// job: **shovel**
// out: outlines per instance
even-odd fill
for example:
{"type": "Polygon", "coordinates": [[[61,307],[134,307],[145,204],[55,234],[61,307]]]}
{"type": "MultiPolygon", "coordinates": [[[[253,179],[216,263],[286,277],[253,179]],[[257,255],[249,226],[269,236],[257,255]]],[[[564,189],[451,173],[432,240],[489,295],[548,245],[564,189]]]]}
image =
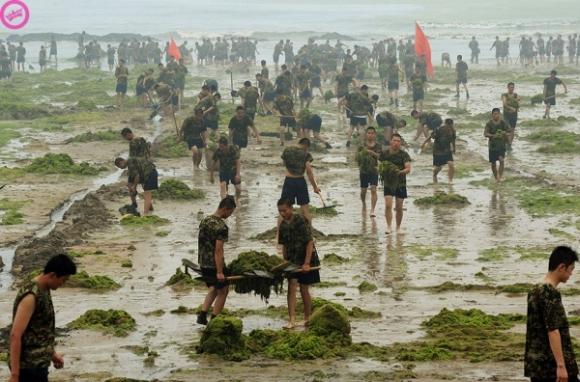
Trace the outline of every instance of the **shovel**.
{"type": "Polygon", "coordinates": [[[191,261],[187,259],[182,259],[182,265],[183,265],[185,269],[185,273],[188,274],[190,269],[199,274],[201,274],[201,267],[197,264],[196,264],[191,261]]]}
{"type": "Polygon", "coordinates": [[[325,211],[333,209],[336,206],[327,206],[321,192],[317,194],[321,201],[323,206],[322,208],[317,208],[318,211],[325,211]]]}

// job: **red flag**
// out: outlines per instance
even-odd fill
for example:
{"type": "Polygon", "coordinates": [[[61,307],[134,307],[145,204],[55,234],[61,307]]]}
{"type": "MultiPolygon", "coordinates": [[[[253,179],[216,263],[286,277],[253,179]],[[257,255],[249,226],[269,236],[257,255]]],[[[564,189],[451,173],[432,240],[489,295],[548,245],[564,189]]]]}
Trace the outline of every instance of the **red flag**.
{"type": "Polygon", "coordinates": [[[416,23],[415,38],[415,49],[417,57],[424,57],[426,65],[427,70],[427,74],[429,78],[433,78],[434,72],[432,63],[431,58],[431,49],[430,44],[427,38],[418,23],[416,23]]]}
{"type": "Polygon", "coordinates": [[[169,55],[173,57],[177,60],[179,60],[181,57],[181,53],[173,38],[171,38],[170,44],[168,50],[169,55]]]}

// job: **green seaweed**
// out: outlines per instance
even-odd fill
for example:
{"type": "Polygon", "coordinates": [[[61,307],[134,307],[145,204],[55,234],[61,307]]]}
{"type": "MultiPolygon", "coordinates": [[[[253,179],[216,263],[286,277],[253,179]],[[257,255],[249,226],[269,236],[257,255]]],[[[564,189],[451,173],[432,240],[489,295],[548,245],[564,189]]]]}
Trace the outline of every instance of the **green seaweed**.
{"type": "Polygon", "coordinates": [[[186,200],[201,199],[205,198],[205,193],[201,190],[195,189],[191,189],[183,182],[179,180],[175,179],[169,179],[163,181],[157,190],[153,192],[154,198],[164,200],[186,200]]]}
{"type": "Polygon", "coordinates": [[[403,247],[412,253],[417,257],[422,260],[423,260],[436,254],[436,259],[445,261],[448,260],[452,260],[457,258],[459,254],[458,250],[454,248],[438,247],[437,246],[433,247],[417,245],[403,247]]]}
{"type": "Polygon", "coordinates": [[[440,192],[436,192],[434,196],[432,196],[415,199],[414,203],[420,206],[426,207],[435,205],[436,206],[442,205],[447,206],[457,207],[461,207],[471,204],[466,197],[457,194],[451,193],[440,192]]]}
{"type": "Polygon", "coordinates": [[[534,132],[524,137],[525,140],[544,144],[537,149],[538,152],[553,154],[568,154],[566,153],[574,154],[580,152],[580,135],[573,132],[558,130],[560,131],[555,131],[552,129],[542,129],[544,130],[534,132]]]}
{"type": "Polygon", "coordinates": [[[66,285],[69,287],[73,287],[89,289],[98,290],[114,290],[118,289],[122,286],[107,276],[103,276],[97,275],[90,276],[87,272],[81,271],[75,275],[71,276],[69,280],[66,285]]]}
{"type": "Polygon", "coordinates": [[[376,291],[378,288],[376,285],[367,281],[362,281],[357,287],[360,293],[367,293],[376,291]]]}
{"type": "Polygon", "coordinates": [[[242,333],[242,321],[237,318],[228,316],[221,314],[210,321],[203,333],[197,351],[201,353],[216,354],[227,360],[236,361],[242,361],[250,358],[251,354],[246,345],[247,338],[242,333]]]}
{"type": "MultiPolygon", "coordinates": [[[[280,256],[270,255],[264,252],[248,251],[239,254],[237,258],[227,265],[227,269],[233,275],[241,275],[256,270],[269,272],[273,268],[279,265],[284,261],[280,256]]],[[[248,278],[237,281],[234,285],[234,290],[238,293],[244,294],[249,293],[253,293],[260,296],[263,301],[268,301],[272,290],[279,295],[282,291],[283,278],[279,277],[273,279],[269,279],[261,278],[248,278]]]]}
{"type": "Polygon", "coordinates": [[[122,310],[105,310],[93,309],[86,312],[78,318],[66,326],[72,329],[86,329],[98,331],[118,337],[124,337],[136,329],[136,321],[126,312],[122,310]]]}
{"type": "Polygon", "coordinates": [[[156,232],[155,236],[160,237],[167,237],[170,233],[170,231],[159,231],[157,232],[156,232]]]}
{"type": "Polygon", "coordinates": [[[166,286],[170,286],[174,288],[181,288],[186,289],[195,287],[204,284],[200,281],[196,280],[190,275],[182,271],[181,268],[176,268],[175,272],[165,284],[166,286]]]}
{"type": "Polygon", "coordinates": [[[155,215],[141,216],[127,215],[122,217],[120,223],[124,226],[135,227],[139,227],[153,225],[162,225],[170,223],[169,219],[162,218],[155,215]]]}
{"type": "Polygon", "coordinates": [[[173,133],[168,135],[164,135],[156,140],[152,147],[152,153],[155,157],[162,158],[180,158],[192,155],[187,148],[185,142],[178,138],[173,133]]]}
{"type": "Polygon", "coordinates": [[[500,247],[489,248],[479,252],[479,257],[475,260],[482,262],[491,262],[502,261],[509,257],[510,250],[509,247],[499,246],[500,247]]]}
{"type": "Polygon", "coordinates": [[[82,143],[102,141],[115,141],[119,140],[120,136],[119,132],[109,129],[109,130],[93,132],[89,131],[76,136],[70,139],[68,142],[73,143],[82,143]]]}
{"type": "Polygon", "coordinates": [[[121,263],[121,267],[124,268],[132,268],[133,266],[133,264],[131,260],[125,260],[121,263]]]}
{"type": "Polygon", "coordinates": [[[5,145],[10,141],[13,139],[19,138],[21,136],[19,132],[17,130],[18,127],[13,125],[5,125],[4,123],[0,123],[0,147],[4,146],[5,145]]]}
{"type": "Polygon", "coordinates": [[[576,215],[580,214],[580,194],[576,193],[571,193],[550,188],[542,188],[534,190],[528,189],[521,190],[517,195],[520,206],[532,215],[541,216],[570,213],[576,215]]]}
{"type": "Polygon", "coordinates": [[[339,265],[350,262],[350,258],[343,257],[334,253],[328,253],[330,254],[326,254],[322,260],[323,263],[329,265],[339,265]]]}
{"type": "Polygon", "coordinates": [[[20,211],[21,207],[27,202],[21,201],[17,201],[6,199],[0,199],[0,225],[16,225],[24,223],[24,215],[20,211]]]}
{"type": "Polygon", "coordinates": [[[40,174],[71,174],[89,176],[98,174],[105,169],[95,167],[86,162],[83,162],[79,164],[75,163],[71,157],[67,154],[56,154],[48,153],[42,157],[34,159],[31,164],[30,164],[24,168],[25,172],[40,174]]]}
{"type": "Polygon", "coordinates": [[[326,281],[322,281],[315,286],[318,288],[329,288],[343,286],[347,286],[347,283],[342,281],[328,281],[324,280],[326,281]]]}

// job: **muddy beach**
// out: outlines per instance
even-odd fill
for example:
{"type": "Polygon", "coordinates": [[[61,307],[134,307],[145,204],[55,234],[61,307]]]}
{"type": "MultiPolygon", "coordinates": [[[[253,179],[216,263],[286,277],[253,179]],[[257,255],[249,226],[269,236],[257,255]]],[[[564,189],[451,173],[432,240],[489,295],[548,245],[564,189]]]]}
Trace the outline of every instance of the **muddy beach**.
{"type": "MultiPolygon", "coordinates": [[[[538,281],[545,271],[550,248],[560,243],[578,247],[580,234],[579,150],[558,153],[544,147],[562,144],[551,140],[557,130],[560,138],[578,144],[580,70],[572,67],[559,70],[570,91],[553,111],[554,121],[541,120],[543,106],[524,101],[513,151],[506,160],[506,182],[497,185],[491,180],[483,128],[492,107],[498,106],[507,81],[515,80],[518,94],[528,97],[541,93],[541,82],[551,68],[547,65],[525,70],[481,65],[470,72],[470,100],[454,98],[454,73],[437,67],[437,77],[428,90],[424,108],[455,119],[458,132],[457,177],[452,186],[446,183],[446,169],[440,175],[440,184],[431,184],[432,154],[413,142],[415,123],[402,131],[414,164],[408,182],[410,197],[405,204],[404,234],[385,235],[384,202],[380,197],[376,219],[361,210],[354,148],[345,148],[346,137],[333,100],[329,104],[317,96],[311,105],[324,119],[322,134],[329,138],[333,149],[313,149],[315,174],[330,204],[336,205],[337,216],[315,216],[313,226],[326,235],[316,240],[324,266],[321,275],[326,284],[315,288],[313,296],[341,304],[352,311],[357,307],[376,314],[349,316],[353,346],[349,354],[313,360],[287,361],[258,354],[238,363],[195,352],[202,333],[193,313],[201,303],[206,290],[196,285],[166,286],[184,257],[196,261],[197,227],[202,217],[213,212],[219,200],[219,186],[210,182],[204,170],[193,173],[190,156],[178,147],[164,151],[161,143],[173,137],[175,129],[171,118],[156,123],[147,119],[150,111],[133,107],[121,113],[103,107],[113,103],[114,81],[108,73],[74,69],[15,77],[18,96],[27,107],[25,111],[4,116],[0,146],[0,184],[9,184],[0,191],[0,220],[10,216],[10,224],[0,225],[0,252],[3,262],[0,296],[0,328],[10,325],[12,304],[18,283],[41,266],[52,248],[65,248],[74,256],[79,268],[90,276],[105,276],[111,281],[77,283],[53,294],[59,333],[58,344],[67,358],[65,370],[50,372],[54,381],[121,381],[125,378],[148,381],[245,380],[264,381],[374,381],[397,380],[436,381],[523,380],[522,363],[526,306],[524,285],[538,281]],[[121,173],[111,164],[114,157],[127,151],[126,142],[108,131],[119,132],[125,125],[161,146],[153,155],[162,180],[179,179],[205,197],[187,200],[154,200],[156,215],[167,220],[145,225],[122,224],[118,209],[128,202],[121,173]],[[124,334],[67,327],[89,309],[122,309],[134,319],[134,325],[124,334]],[[434,317],[449,319],[441,310],[481,310],[465,329],[490,331],[487,340],[469,335],[452,345],[444,337],[449,327],[425,325],[434,317]],[[35,171],[34,161],[48,154],[66,154],[75,162],[53,171],[35,171]],[[464,196],[469,203],[450,206],[414,202],[443,192],[464,196]],[[485,318],[502,319],[500,329],[485,328],[485,318]],[[360,288],[363,282],[377,286],[371,292],[360,288]],[[344,261],[323,261],[333,253],[344,261]],[[71,197],[79,199],[63,211],[71,197]],[[553,134],[547,138],[538,135],[547,130],[553,134]]],[[[252,141],[242,154],[242,204],[228,222],[231,237],[225,248],[227,262],[249,249],[277,254],[275,240],[252,238],[276,225],[276,205],[284,175],[278,139],[264,135],[261,146],[252,141]]],[[[271,296],[267,306],[259,297],[231,293],[226,307],[242,320],[244,335],[255,329],[281,330],[286,316],[271,312],[285,305],[285,294],[271,296]]],[[[205,78],[217,78],[222,93],[228,93],[230,79],[223,68],[188,67],[185,108],[176,115],[179,122],[192,112],[192,98],[205,78]]],[[[564,287],[564,303],[573,322],[580,323],[580,283],[573,280],[564,287]]],[[[366,80],[372,94],[380,94],[379,110],[387,110],[388,99],[376,75],[366,80]]],[[[277,121],[274,117],[256,117],[259,131],[275,133],[277,121]]],[[[234,109],[228,96],[223,98],[220,128],[222,133],[234,109]]],[[[408,115],[413,102],[403,95],[398,113],[408,115]]],[[[250,77],[244,73],[234,73],[235,89],[250,77]]],[[[1,362],[0,378],[7,378],[8,368],[1,362]]],[[[6,341],[0,341],[0,360],[6,353],[6,341]]],[[[315,207],[322,204],[312,197],[315,207]]]]}

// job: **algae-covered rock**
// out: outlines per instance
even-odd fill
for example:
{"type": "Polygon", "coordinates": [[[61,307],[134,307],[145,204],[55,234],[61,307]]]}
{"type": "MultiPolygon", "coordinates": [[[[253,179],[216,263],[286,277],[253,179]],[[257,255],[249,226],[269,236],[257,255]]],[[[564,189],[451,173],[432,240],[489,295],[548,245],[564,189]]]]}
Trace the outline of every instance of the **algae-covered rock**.
{"type": "Polygon", "coordinates": [[[112,310],[114,309],[105,310],[93,309],[86,312],[78,318],[66,326],[72,329],[88,329],[98,331],[118,337],[124,337],[136,329],[136,321],[126,312],[122,310],[112,310]]]}
{"type": "Polygon", "coordinates": [[[364,293],[373,292],[377,290],[378,289],[376,285],[367,281],[363,281],[358,285],[358,289],[360,293],[364,293]]]}
{"type": "MultiPolygon", "coordinates": [[[[264,252],[250,251],[240,253],[237,258],[230,263],[227,268],[231,275],[239,275],[256,270],[269,272],[273,268],[285,262],[280,256],[270,255],[264,252]]],[[[237,293],[253,293],[260,296],[265,302],[269,299],[272,288],[277,295],[282,292],[283,278],[270,279],[264,278],[248,278],[237,281],[234,285],[234,288],[237,293]]]]}
{"type": "Polygon", "coordinates": [[[351,327],[348,318],[344,312],[330,304],[326,304],[313,313],[310,319],[308,327],[308,332],[318,336],[339,339],[348,343],[351,341],[350,335],[351,327]]]}
{"type": "Polygon", "coordinates": [[[436,206],[440,205],[457,207],[461,207],[471,204],[466,197],[453,193],[437,192],[434,196],[426,197],[415,199],[414,203],[420,206],[436,206]]]}
{"type": "Polygon", "coordinates": [[[67,281],[66,286],[71,287],[83,288],[97,290],[116,290],[122,286],[107,276],[103,276],[97,275],[90,276],[87,272],[81,271],[75,275],[71,276],[69,280],[67,281]]]}
{"type": "Polygon", "coordinates": [[[138,227],[140,226],[157,225],[168,224],[170,221],[167,219],[154,215],[142,216],[126,215],[121,218],[121,225],[128,226],[134,226],[138,227]]]}
{"type": "Polygon", "coordinates": [[[196,189],[191,189],[183,182],[179,180],[175,179],[169,179],[162,182],[158,189],[154,193],[154,198],[164,200],[168,199],[175,200],[186,200],[201,199],[205,197],[205,193],[203,191],[196,189]]]}
{"type": "Polygon", "coordinates": [[[96,175],[104,169],[98,168],[91,165],[86,162],[76,164],[70,156],[66,154],[56,154],[48,153],[42,157],[34,159],[32,163],[25,167],[26,172],[42,174],[64,174],[87,175],[96,175]]]}
{"type": "Polygon", "coordinates": [[[240,361],[248,359],[251,355],[246,346],[246,339],[242,332],[242,321],[237,318],[223,315],[219,315],[211,320],[201,337],[198,349],[198,353],[202,353],[215,354],[220,356],[227,360],[240,361]]]}
{"type": "Polygon", "coordinates": [[[324,264],[333,265],[337,265],[346,263],[350,261],[350,259],[348,258],[343,257],[334,253],[328,253],[330,254],[326,254],[322,260],[324,264]]]}

